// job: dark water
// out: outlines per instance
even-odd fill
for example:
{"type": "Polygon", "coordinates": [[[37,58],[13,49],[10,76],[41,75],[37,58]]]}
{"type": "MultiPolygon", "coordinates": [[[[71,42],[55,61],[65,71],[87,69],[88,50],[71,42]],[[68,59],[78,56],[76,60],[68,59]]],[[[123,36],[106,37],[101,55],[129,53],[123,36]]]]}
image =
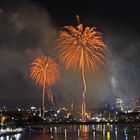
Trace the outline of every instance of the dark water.
{"type": "Polygon", "coordinates": [[[140,140],[140,125],[109,125],[110,124],[106,125],[65,125],[59,126],[61,125],[51,126],[46,126],[39,130],[31,133],[27,132],[29,133],[17,134],[12,136],[0,137],[0,140],[140,140]]]}

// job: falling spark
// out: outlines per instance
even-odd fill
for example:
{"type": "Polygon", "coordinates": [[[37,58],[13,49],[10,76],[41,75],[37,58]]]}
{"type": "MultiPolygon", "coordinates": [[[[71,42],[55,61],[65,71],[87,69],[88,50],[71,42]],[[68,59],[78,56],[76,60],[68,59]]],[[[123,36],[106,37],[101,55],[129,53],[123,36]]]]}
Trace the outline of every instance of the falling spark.
{"type": "Polygon", "coordinates": [[[31,65],[30,72],[30,76],[33,81],[35,81],[36,84],[38,84],[43,87],[42,100],[42,116],[44,119],[44,113],[45,109],[44,102],[45,91],[46,87],[50,87],[51,85],[55,84],[55,83],[58,78],[60,73],[59,71],[59,67],[51,57],[43,56],[41,56],[39,57],[34,60],[33,61],[30,65],[31,65]]]}
{"type": "Polygon", "coordinates": [[[48,99],[52,104],[54,107],[54,96],[53,92],[51,92],[50,88],[47,94],[48,95],[48,99]]]}
{"type": "Polygon", "coordinates": [[[77,16],[78,26],[74,27],[70,25],[68,26],[64,26],[61,30],[58,36],[57,44],[57,48],[59,52],[59,56],[64,64],[67,70],[71,68],[72,68],[80,70],[80,71],[82,75],[83,87],[84,87],[82,97],[83,101],[82,102],[82,120],[85,121],[86,119],[86,104],[85,102],[86,88],[85,71],[91,69],[94,71],[99,67],[103,67],[105,63],[106,59],[106,56],[108,52],[108,49],[102,39],[102,33],[98,32],[95,27],[92,28],[88,27],[84,28],[82,23],[81,25],[79,16],[77,16]]]}

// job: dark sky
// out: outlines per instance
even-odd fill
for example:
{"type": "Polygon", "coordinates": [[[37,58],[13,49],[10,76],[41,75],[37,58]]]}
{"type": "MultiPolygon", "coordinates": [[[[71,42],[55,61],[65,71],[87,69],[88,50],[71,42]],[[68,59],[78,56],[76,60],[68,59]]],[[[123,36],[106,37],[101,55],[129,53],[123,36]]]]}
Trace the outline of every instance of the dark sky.
{"type": "MultiPolygon", "coordinates": [[[[80,15],[82,23],[86,26],[96,26],[99,31],[103,32],[103,39],[111,50],[112,55],[108,59],[108,61],[104,69],[102,69],[95,73],[90,72],[86,74],[87,86],[87,104],[90,109],[100,104],[106,102],[113,102],[116,97],[119,97],[124,99],[134,97],[139,98],[140,88],[140,62],[140,20],[139,13],[140,15],[139,4],[134,1],[109,1],[94,0],[90,1],[86,0],[81,2],[74,0],[62,2],[63,1],[47,0],[1,0],[0,3],[0,73],[0,105],[1,107],[5,105],[9,108],[26,107],[34,105],[36,106],[40,106],[41,93],[42,89],[29,79],[29,64],[34,58],[42,53],[54,57],[56,56],[55,45],[57,34],[61,27],[65,25],[76,25],[75,15],[80,15]]],[[[75,106],[79,107],[81,103],[82,84],[81,80],[81,76],[78,72],[70,71],[66,72],[61,64],[62,69],[61,72],[61,76],[56,85],[52,87],[52,89],[55,95],[56,107],[66,105],[68,108],[73,100],[75,106]]]]}

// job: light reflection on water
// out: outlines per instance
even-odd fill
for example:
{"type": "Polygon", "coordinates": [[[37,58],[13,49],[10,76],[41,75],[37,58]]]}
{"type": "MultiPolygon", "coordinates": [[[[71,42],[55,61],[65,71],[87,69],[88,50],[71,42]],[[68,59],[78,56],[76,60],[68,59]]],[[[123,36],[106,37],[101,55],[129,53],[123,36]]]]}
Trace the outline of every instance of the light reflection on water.
{"type": "Polygon", "coordinates": [[[1,140],[20,140],[22,134],[19,133],[14,135],[1,136],[0,139],[1,140]]]}
{"type": "Polygon", "coordinates": [[[47,125],[42,129],[33,133],[29,133],[18,134],[10,136],[6,136],[0,137],[0,140],[140,140],[140,125],[135,126],[129,125],[123,126],[125,125],[112,125],[109,124],[105,125],[60,125],[50,126],[50,127],[47,125]]]}

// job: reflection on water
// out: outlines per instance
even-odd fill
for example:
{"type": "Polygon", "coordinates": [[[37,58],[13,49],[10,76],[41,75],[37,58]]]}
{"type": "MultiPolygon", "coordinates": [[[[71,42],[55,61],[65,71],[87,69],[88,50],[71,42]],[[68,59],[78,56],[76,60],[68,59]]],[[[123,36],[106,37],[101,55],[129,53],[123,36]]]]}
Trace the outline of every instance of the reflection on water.
{"type": "Polygon", "coordinates": [[[37,129],[33,128],[34,131],[29,131],[25,133],[8,136],[2,136],[1,135],[0,140],[140,140],[140,125],[133,126],[131,125],[112,125],[108,124],[106,125],[61,125],[49,126],[47,125],[40,129],[37,129]]]}
{"type": "Polygon", "coordinates": [[[80,125],[80,130],[83,134],[84,133],[89,131],[89,126],[87,125],[80,125]]]}
{"type": "Polygon", "coordinates": [[[116,128],[115,131],[115,140],[117,140],[117,133],[118,133],[116,128]]]}
{"type": "Polygon", "coordinates": [[[107,140],[110,140],[110,131],[108,131],[107,134],[107,140]]]}
{"type": "Polygon", "coordinates": [[[11,135],[3,136],[2,137],[1,135],[0,140],[20,140],[21,136],[21,134],[17,134],[13,135],[9,136],[11,135]]]}

